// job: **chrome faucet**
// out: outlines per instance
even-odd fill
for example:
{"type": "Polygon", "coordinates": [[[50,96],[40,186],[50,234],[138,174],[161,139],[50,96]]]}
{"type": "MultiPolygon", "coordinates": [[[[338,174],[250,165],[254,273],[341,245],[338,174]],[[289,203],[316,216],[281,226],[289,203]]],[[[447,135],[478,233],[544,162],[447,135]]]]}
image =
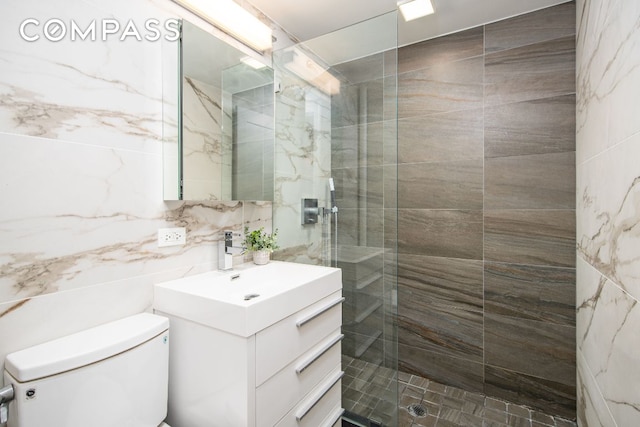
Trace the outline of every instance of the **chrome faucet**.
{"type": "Polygon", "coordinates": [[[240,237],[241,233],[236,233],[227,230],[222,232],[222,238],[219,242],[218,247],[218,269],[224,271],[233,269],[233,255],[243,254],[246,249],[242,246],[233,246],[233,237],[240,237]]]}

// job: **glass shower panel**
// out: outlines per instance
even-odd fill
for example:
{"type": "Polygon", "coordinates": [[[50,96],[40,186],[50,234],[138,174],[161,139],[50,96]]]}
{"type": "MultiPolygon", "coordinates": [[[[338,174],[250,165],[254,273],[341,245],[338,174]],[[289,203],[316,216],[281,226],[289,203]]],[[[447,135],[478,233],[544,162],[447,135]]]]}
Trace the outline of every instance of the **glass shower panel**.
{"type": "Polygon", "coordinates": [[[393,12],[273,53],[276,76],[276,133],[274,227],[279,229],[283,248],[278,257],[289,261],[339,266],[343,273],[343,332],[345,336],[342,347],[344,377],[342,382],[344,418],[350,425],[379,426],[397,426],[397,362],[396,301],[397,279],[396,257],[397,225],[396,201],[397,197],[397,90],[396,67],[397,61],[396,16],[393,12]],[[301,225],[301,198],[317,198],[321,213],[318,224],[301,225]],[[329,183],[331,177],[335,185],[335,205],[332,201],[329,183]]]}

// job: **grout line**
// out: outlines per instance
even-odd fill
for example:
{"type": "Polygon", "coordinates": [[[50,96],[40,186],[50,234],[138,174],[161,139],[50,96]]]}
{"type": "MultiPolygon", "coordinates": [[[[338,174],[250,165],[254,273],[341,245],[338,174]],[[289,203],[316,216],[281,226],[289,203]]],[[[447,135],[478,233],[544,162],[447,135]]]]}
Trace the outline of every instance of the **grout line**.
{"type": "MultiPolygon", "coordinates": [[[[606,153],[615,149],[619,146],[626,143],[632,139],[636,138],[636,137],[640,136],[640,130],[639,130],[621,140],[621,141],[617,142],[601,151],[587,158],[579,163],[576,163],[576,168],[580,167],[584,167],[588,163],[589,163],[595,159],[606,153]]],[[[576,141],[576,147],[577,145],[577,139],[576,141]]]]}
{"type": "Polygon", "coordinates": [[[485,245],[486,235],[485,231],[486,213],[486,205],[485,201],[486,195],[485,191],[486,187],[486,134],[485,129],[486,125],[485,120],[486,113],[485,109],[486,99],[486,24],[483,27],[483,72],[482,83],[483,87],[482,108],[482,134],[483,158],[482,173],[483,177],[482,184],[482,247],[482,389],[484,390],[486,380],[485,373],[487,363],[486,356],[486,327],[485,323],[486,311],[486,301],[485,276],[486,266],[485,245]]]}

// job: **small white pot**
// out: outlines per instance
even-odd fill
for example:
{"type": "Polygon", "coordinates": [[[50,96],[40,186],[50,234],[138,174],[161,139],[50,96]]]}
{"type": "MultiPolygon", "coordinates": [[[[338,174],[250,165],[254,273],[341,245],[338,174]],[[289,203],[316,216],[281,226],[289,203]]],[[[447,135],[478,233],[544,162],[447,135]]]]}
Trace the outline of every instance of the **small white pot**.
{"type": "Polygon", "coordinates": [[[270,262],[270,251],[264,250],[260,250],[258,251],[253,251],[253,260],[254,264],[260,265],[264,265],[270,262]]]}

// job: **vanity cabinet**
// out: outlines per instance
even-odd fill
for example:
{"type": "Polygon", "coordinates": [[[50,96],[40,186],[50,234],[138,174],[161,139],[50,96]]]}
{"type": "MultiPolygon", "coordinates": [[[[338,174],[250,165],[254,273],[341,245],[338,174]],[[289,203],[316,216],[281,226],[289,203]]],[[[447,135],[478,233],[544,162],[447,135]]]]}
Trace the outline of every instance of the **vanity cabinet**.
{"type": "Polygon", "coordinates": [[[326,417],[341,409],[341,396],[340,383],[343,373],[341,369],[341,341],[342,297],[339,291],[256,334],[256,427],[289,426],[332,426],[337,420],[326,417]]]}
{"type": "MultiPolygon", "coordinates": [[[[188,310],[171,310],[171,302],[179,301],[176,292],[189,293],[189,286],[156,285],[155,311],[169,318],[171,327],[168,424],[177,426],[202,427],[218,426],[223,427],[326,427],[339,426],[343,410],[341,404],[341,378],[344,373],[341,369],[342,321],[342,306],[341,273],[339,269],[308,266],[323,269],[332,276],[329,280],[318,280],[286,305],[292,313],[256,326],[243,333],[226,331],[206,323],[206,306],[193,302],[188,310]]],[[[201,293],[192,290],[192,294],[202,298],[201,293]]]]}

